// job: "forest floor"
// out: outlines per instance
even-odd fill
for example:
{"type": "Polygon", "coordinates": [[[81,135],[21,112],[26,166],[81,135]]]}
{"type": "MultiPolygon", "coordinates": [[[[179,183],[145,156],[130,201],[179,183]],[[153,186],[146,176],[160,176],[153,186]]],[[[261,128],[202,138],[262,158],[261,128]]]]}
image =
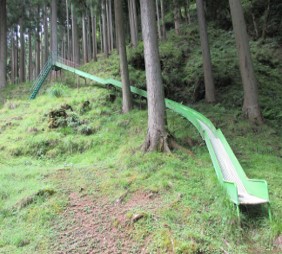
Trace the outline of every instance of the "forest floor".
{"type": "MultiPolygon", "coordinates": [[[[184,151],[176,150],[171,154],[152,153],[143,154],[140,148],[146,135],[147,112],[144,108],[144,102],[137,100],[135,110],[126,115],[121,114],[121,101],[119,92],[88,85],[75,88],[67,87],[62,84],[55,84],[51,89],[48,85],[36,100],[28,101],[27,85],[8,86],[1,95],[10,94],[0,110],[0,182],[0,253],[174,253],[281,253],[282,212],[281,189],[282,139],[278,130],[268,124],[261,127],[249,124],[236,110],[232,111],[219,104],[207,108],[203,102],[192,105],[212,120],[222,130],[246,172],[250,178],[266,179],[269,184],[270,197],[272,204],[273,222],[269,221],[266,208],[258,206],[254,209],[241,208],[241,222],[239,226],[235,208],[229,201],[225,193],[219,186],[206,146],[194,127],[186,120],[168,110],[168,126],[178,143],[191,151],[189,155],[184,151]],[[64,108],[68,117],[51,118],[49,113],[58,114],[64,108]]],[[[68,79],[66,75],[60,82],[68,84],[68,79]]]]}

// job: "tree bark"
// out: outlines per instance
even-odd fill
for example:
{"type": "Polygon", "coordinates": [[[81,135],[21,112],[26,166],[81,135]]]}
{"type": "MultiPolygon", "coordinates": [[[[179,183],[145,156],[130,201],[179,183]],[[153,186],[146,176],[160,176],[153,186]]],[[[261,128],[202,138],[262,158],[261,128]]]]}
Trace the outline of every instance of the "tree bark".
{"type": "Polygon", "coordinates": [[[180,35],[180,10],[178,0],[173,0],[174,10],[173,9],[174,15],[175,31],[177,35],[180,35]]]}
{"type": "Polygon", "coordinates": [[[92,48],[92,43],[91,28],[91,18],[88,12],[86,13],[88,13],[87,18],[87,53],[88,63],[91,60],[93,55],[92,50],[93,46],[92,48]]]}
{"type": "Polygon", "coordinates": [[[110,51],[113,51],[114,46],[113,39],[114,39],[113,36],[113,24],[112,9],[112,2],[113,1],[109,0],[109,20],[108,24],[109,22],[110,40],[110,51]]]}
{"type": "Polygon", "coordinates": [[[256,19],[254,13],[254,9],[253,0],[251,0],[251,15],[253,23],[255,35],[255,39],[258,39],[259,37],[259,33],[257,24],[256,19]]]}
{"type": "Polygon", "coordinates": [[[255,77],[250,51],[247,32],[246,25],[244,17],[243,10],[240,0],[229,0],[233,26],[239,60],[240,70],[243,84],[244,92],[244,98],[243,111],[250,121],[258,124],[262,124],[263,120],[260,109],[258,101],[258,94],[257,81],[255,77]]]}
{"type": "Polygon", "coordinates": [[[102,0],[102,20],[103,36],[103,47],[105,56],[107,57],[109,56],[108,41],[108,30],[107,26],[106,9],[106,1],[108,0],[102,0]]]}
{"type": "Polygon", "coordinates": [[[91,8],[91,18],[92,34],[92,44],[93,50],[92,48],[93,54],[93,60],[96,61],[97,61],[97,40],[96,36],[97,32],[96,27],[97,27],[96,22],[96,15],[94,15],[94,11],[92,6],[91,8]]]}
{"type": "Polygon", "coordinates": [[[131,42],[133,46],[133,47],[137,47],[138,41],[138,26],[137,21],[136,4],[135,0],[130,0],[128,1],[129,15],[129,22],[130,28],[131,42]]]}
{"type": "Polygon", "coordinates": [[[62,58],[66,59],[66,49],[65,45],[66,43],[65,32],[62,37],[61,44],[61,48],[59,49],[60,53],[60,56],[62,56],[62,58]]]}
{"type": "Polygon", "coordinates": [[[73,60],[74,63],[79,65],[80,63],[79,45],[78,39],[78,35],[77,30],[78,30],[77,26],[77,22],[76,15],[74,9],[74,5],[75,4],[71,3],[71,7],[72,23],[72,38],[73,60]]]}
{"type": "Polygon", "coordinates": [[[102,14],[100,17],[99,28],[100,35],[99,33],[100,37],[100,44],[101,52],[104,52],[104,42],[103,33],[103,29],[102,14]]]}
{"type": "Polygon", "coordinates": [[[111,44],[110,39],[111,41],[110,30],[110,22],[109,7],[109,0],[106,0],[106,16],[107,32],[107,43],[109,54],[111,51],[111,44]]]}
{"type": "Polygon", "coordinates": [[[128,0],[128,11],[129,21],[130,37],[132,46],[134,47],[134,39],[133,28],[134,30],[133,21],[132,7],[132,3],[131,0],[128,0]]]}
{"type": "Polygon", "coordinates": [[[138,24],[137,15],[136,0],[133,0],[132,3],[133,18],[135,35],[137,43],[138,43],[138,24]]]}
{"type": "Polygon", "coordinates": [[[45,44],[43,48],[43,44],[42,41],[44,40],[44,36],[41,32],[41,39],[40,37],[42,47],[41,45],[41,66],[43,67],[45,63],[44,59],[45,57],[45,51],[44,53],[45,49],[45,44]],[[44,51],[43,49],[44,47],[44,51]]]}
{"type": "MultiPolygon", "coordinates": [[[[117,19],[116,15],[117,16],[115,12],[115,24],[114,22],[115,26],[115,41],[117,53],[119,54],[119,45],[118,30],[118,26],[117,28],[118,24],[117,19]]],[[[126,30],[123,31],[125,31],[124,33],[126,34],[126,30]]],[[[123,25],[125,26],[125,24],[123,25]]],[[[125,27],[123,28],[125,29],[125,27]]]]}
{"type": "Polygon", "coordinates": [[[66,10],[67,26],[67,59],[71,59],[71,47],[70,36],[69,21],[69,7],[68,0],[66,0],[66,10]]]}
{"type": "Polygon", "coordinates": [[[268,19],[270,11],[270,0],[268,0],[267,8],[264,14],[264,18],[262,19],[264,20],[263,25],[262,34],[262,38],[264,39],[266,38],[267,26],[268,19]]]}
{"type": "Polygon", "coordinates": [[[19,78],[18,73],[19,73],[18,69],[19,65],[18,67],[19,52],[18,45],[19,45],[18,36],[18,27],[16,24],[15,31],[15,60],[14,62],[15,66],[14,64],[15,68],[15,83],[18,83],[19,78]]]}
{"type": "Polygon", "coordinates": [[[40,73],[40,48],[41,44],[40,35],[40,16],[39,18],[40,12],[40,8],[38,4],[37,8],[38,14],[37,26],[36,37],[36,75],[37,77],[40,73]]]}
{"type": "Polygon", "coordinates": [[[158,35],[159,39],[162,39],[161,28],[160,24],[160,20],[159,5],[159,1],[157,0],[155,0],[156,4],[156,9],[157,21],[158,35]]]}
{"type": "Polygon", "coordinates": [[[29,27],[28,33],[29,49],[29,68],[28,66],[29,73],[28,71],[29,75],[28,76],[30,82],[33,78],[33,69],[32,54],[32,39],[31,30],[29,27]]]}
{"type": "Polygon", "coordinates": [[[6,4],[6,0],[0,0],[0,7],[1,5],[0,12],[0,88],[2,88],[6,86],[7,80],[6,76],[7,74],[6,70],[7,60],[7,17],[6,4]]]}
{"type": "Polygon", "coordinates": [[[20,61],[20,74],[19,72],[20,83],[24,83],[25,81],[25,47],[24,32],[23,17],[20,17],[20,23],[19,21],[20,29],[20,61]]]}
{"type": "Polygon", "coordinates": [[[14,33],[12,30],[11,35],[11,83],[14,84],[15,82],[15,52],[14,37],[14,33]]]}
{"type": "Polygon", "coordinates": [[[123,15],[122,4],[122,0],[115,0],[114,4],[115,10],[116,19],[115,19],[117,24],[116,25],[118,36],[118,44],[120,60],[120,66],[122,82],[122,91],[123,105],[122,107],[123,113],[127,113],[131,110],[133,106],[132,97],[130,89],[129,74],[128,69],[128,65],[126,51],[125,39],[124,24],[123,15]]]}
{"type": "Polygon", "coordinates": [[[82,32],[83,36],[82,37],[83,53],[83,58],[84,64],[88,62],[87,53],[87,40],[86,31],[85,16],[83,12],[82,17],[82,32]]]}
{"type": "Polygon", "coordinates": [[[145,143],[143,147],[144,151],[153,151],[157,150],[164,151],[169,151],[167,140],[167,134],[165,126],[165,113],[164,90],[162,82],[159,52],[158,45],[157,30],[157,26],[155,16],[156,11],[154,1],[148,0],[140,0],[141,8],[142,31],[143,35],[144,47],[144,55],[145,61],[146,77],[148,100],[148,128],[147,137],[145,143]]]}
{"type": "Polygon", "coordinates": [[[55,54],[55,57],[58,53],[58,48],[57,31],[57,0],[52,0],[51,3],[51,32],[52,30],[51,39],[51,45],[52,53],[55,54]]]}
{"type": "Polygon", "coordinates": [[[209,46],[207,28],[205,14],[204,9],[203,0],[196,0],[197,9],[197,13],[199,26],[200,38],[202,51],[203,61],[204,76],[205,84],[205,98],[208,103],[212,103],[215,102],[215,89],[212,71],[211,59],[209,46]]]}
{"type": "Polygon", "coordinates": [[[160,0],[161,6],[161,12],[162,28],[162,36],[163,40],[166,40],[166,33],[165,20],[164,9],[164,5],[163,0],[160,0]]]}
{"type": "Polygon", "coordinates": [[[47,6],[47,4],[45,4],[44,7],[44,61],[45,63],[48,59],[49,55],[49,49],[48,36],[49,38],[48,33],[48,20],[47,9],[48,11],[47,6]]]}

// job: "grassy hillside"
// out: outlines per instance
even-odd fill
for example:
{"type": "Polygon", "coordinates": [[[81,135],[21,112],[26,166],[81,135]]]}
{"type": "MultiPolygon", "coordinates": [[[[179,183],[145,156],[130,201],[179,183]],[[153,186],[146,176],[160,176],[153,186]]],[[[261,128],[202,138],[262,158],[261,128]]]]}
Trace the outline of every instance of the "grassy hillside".
{"type": "MultiPolygon", "coordinates": [[[[242,91],[233,39],[228,32],[210,28],[210,36],[218,101],[214,106],[203,103],[201,58],[196,27],[191,27],[183,32],[183,36],[179,38],[170,33],[168,41],[162,42],[160,47],[163,75],[167,97],[189,104],[212,120],[216,127],[221,128],[243,167],[248,177],[268,180],[273,216],[273,222],[269,221],[265,207],[241,207],[241,224],[237,219],[235,208],[229,201],[219,185],[205,144],[196,130],[188,121],[168,110],[168,126],[170,132],[184,149],[174,150],[172,154],[149,153],[144,155],[140,148],[146,136],[147,115],[145,102],[136,98],[135,109],[128,115],[121,114],[120,91],[102,88],[68,73],[62,73],[55,84],[46,84],[35,101],[27,100],[31,84],[11,85],[0,91],[0,253],[86,253],[94,249],[98,253],[279,253],[278,241],[282,233],[281,167],[282,163],[281,106],[282,101],[280,52],[274,41],[262,41],[252,42],[254,61],[260,86],[260,99],[265,119],[265,126],[255,126],[248,123],[241,114],[242,91]]],[[[80,68],[101,77],[119,78],[118,57],[114,52],[109,59],[100,58],[98,63],[90,63],[80,68]]],[[[144,62],[142,54],[143,47],[140,42],[137,49],[128,49],[132,83],[144,88],[144,62]]]]}
{"type": "MultiPolygon", "coordinates": [[[[266,179],[269,183],[270,195],[274,220],[270,224],[265,208],[248,209],[242,208],[242,223],[238,225],[234,206],[228,201],[223,190],[219,186],[205,145],[196,131],[187,121],[169,111],[168,116],[169,129],[179,143],[191,151],[187,155],[186,151],[174,151],[172,155],[155,153],[143,154],[140,149],[146,133],[146,112],[137,100],[135,110],[127,115],[121,115],[120,93],[93,86],[80,86],[78,89],[57,84],[52,88],[48,88],[34,101],[25,100],[27,95],[19,86],[15,89],[7,88],[11,98],[5,102],[0,112],[0,140],[1,146],[0,169],[0,221],[1,225],[0,240],[0,253],[52,253],[64,251],[85,253],[91,249],[96,249],[100,253],[124,251],[130,253],[178,253],[222,253],[226,250],[230,253],[272,253],[278,250],[273,243],[281,233],[281,193],[280,189],[281,169],[281,138],[273,128],[266,126],[260,127],[252,126],[241,117],[237,110],[232,111],[219,104],[209,107],[202,103],[195,104],[195,108],[211,118],[214,123],[222,129],[249,177],[266,179]],[[49,113],[66,104],[70,105],[74,111],[67,110],[68,117],[59,128],[50,129],[49,113]],[[89,231],[83,223],[83,217],[94,231],[89,231]],[[102,240],[103,236],[108,242],[107,246],[102,240]],[[113,95],[117,96],[115,101],[111,102],[113,95]],[[88,100],[89,107],[84,106],[88,100]],[[17,96],[21,99],[12,99],[17,96]]],[[[83,68],[90,69],[99,75],[98,67],[105,71],[100,64],[91,64],[83,68]]],[[[62,80],[66,85],[71,82],[62,80]]],[[[66,74],[66,80],[72,78],[66,74]]]]}

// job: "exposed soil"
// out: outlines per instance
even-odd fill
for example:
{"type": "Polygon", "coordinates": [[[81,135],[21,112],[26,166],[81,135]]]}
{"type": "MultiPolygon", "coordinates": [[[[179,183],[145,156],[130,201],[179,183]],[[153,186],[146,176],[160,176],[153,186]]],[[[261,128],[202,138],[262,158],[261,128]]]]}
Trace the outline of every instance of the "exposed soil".
{"type": "Polygon", "coordinates": [[[59,254],[68,253],[87,253],[91,254],[98,253],[124,254],[135,253],[147,253],[146,247],[147,243],[147,239],[133,239],[134,226],[137,221],[146,219],[147,215],[152,213],[160,206],[161,202],[155,195],[138,192],[128,196],[128,201],[123,203],[118,201],[114,202],[109,202],[106,198],[102,199],[94,200],[90,197],[81,195],[81,193],[71,193],[69,196],[69,205],[61,217],[61,222],[55,226],[55,230],[59,232],[54,254],[55,253],[59,254]],[[138,217],[138,220],[133,219],[138,217]]]}
{"type": "Polygon", "coordinates": [[[279,236],[278,236],[274,242],[274,245],[277,250],[277,254],[278,252],[281,253],[282,253],[282,235],[281,235],[279,236]]]}

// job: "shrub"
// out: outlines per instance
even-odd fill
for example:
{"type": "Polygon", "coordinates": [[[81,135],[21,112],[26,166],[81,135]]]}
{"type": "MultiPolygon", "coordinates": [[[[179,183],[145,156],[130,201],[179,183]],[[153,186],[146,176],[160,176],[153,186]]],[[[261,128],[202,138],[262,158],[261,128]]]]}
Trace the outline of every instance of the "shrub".
{"type": "Polygon", "coordinates": [[[55,83],[52,87],[47,90],[47,93],[52,97],[58,97],[56,98],[62,97],[66,95],[68,90],[68,87],[60,83],[55,83]]]}

